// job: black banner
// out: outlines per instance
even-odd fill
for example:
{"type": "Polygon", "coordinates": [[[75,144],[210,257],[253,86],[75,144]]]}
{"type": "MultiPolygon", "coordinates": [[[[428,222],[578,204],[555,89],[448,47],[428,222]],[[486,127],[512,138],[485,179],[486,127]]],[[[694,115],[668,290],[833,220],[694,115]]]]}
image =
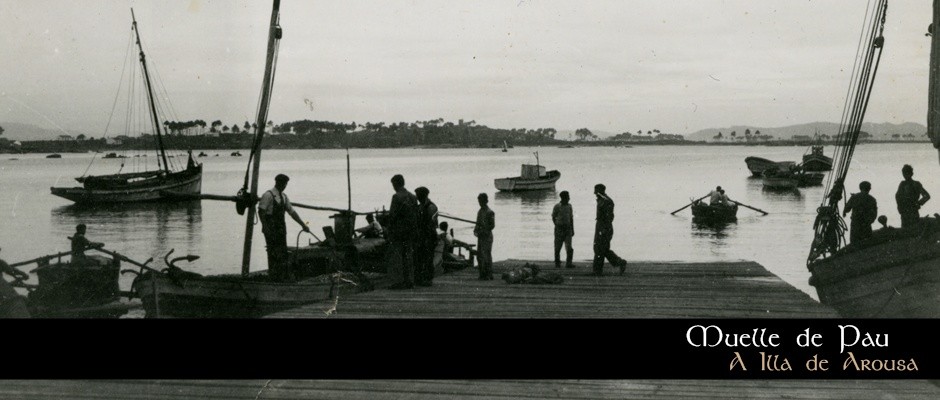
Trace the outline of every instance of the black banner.
{"type": "Polygon", "coordinates": [[[323,378],[552,379],[685,379],[716,378],[753,379],[875,379],[939,379],[937,336],[932,320],[730,319],[518,320],[335,320],[26,320],[5,322],[6,360],[15,360],[16,367],[5,370],[5,378],[91,379],[122,378],[242,379],[246,378],[311,379],[323,378]]]}

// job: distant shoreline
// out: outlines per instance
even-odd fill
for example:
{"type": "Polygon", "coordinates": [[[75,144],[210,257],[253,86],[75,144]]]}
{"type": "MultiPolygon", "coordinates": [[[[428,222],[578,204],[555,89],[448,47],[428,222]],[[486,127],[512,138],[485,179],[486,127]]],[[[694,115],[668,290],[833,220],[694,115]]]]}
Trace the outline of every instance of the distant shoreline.
{"type": "MultiPolygon", "coordinates": [[[[517,143],[516,146],[525,147],[554,147],[558,148],[599,147],[621,147],[674,145],[685,146],[741,146],[768,147],[791,146],[807,147],[816,144],[812,141],[792,141],[786,140],[767,142],[714,142],[679,140],[653,140],[619,141],[604,140],[590,141],[564,141],[557,140],[545,143],[517,143]]],[[[153,146],[146,142],[108,145],[99,140],[80,140],[65,141],[48,140],[40,141],[23,141],[18,148],[10,146],[0,148],[0,153],[11,154],[83,153],[94,152],[106,153],[113,152],[153,150],[153,146]]],[[[221,150],[249,150],[248,140],[234,142],[230,140],[208,141],[201,140],[198,146],[180,146],[180,142],[173,146],[174,151],[181,149],[191,149],[195,152],[221,150]]],[[[399,148],[424,149],[499,149],[503,146],[494,145],[434,144],[432,145],[369,146],[353,146],[349,148],[364,149],[395,149],[399,148]]],[[[341,149],[345,147],[336,144],[329,146],[290,146],[285,143],[265,143],[264,149],[300,150],[305,149],[341,149]]],[[[900,144],[911,143],[930,144],[930,140],[865,140],[858,143],[859,145],[878,144],[900,144]]],[[[830,141],[821,143],[826,146],[836,146],[835,142],[830,141]]],[[[194,145],[198,143],[188,143],[194,145]]]]}

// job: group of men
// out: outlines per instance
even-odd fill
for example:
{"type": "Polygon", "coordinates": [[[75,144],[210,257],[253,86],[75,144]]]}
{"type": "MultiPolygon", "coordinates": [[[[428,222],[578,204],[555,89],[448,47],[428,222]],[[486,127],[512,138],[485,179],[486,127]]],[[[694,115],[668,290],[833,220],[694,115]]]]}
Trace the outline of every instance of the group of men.
{"type": "MultiPolygon", "coordinates": [[[[594,188],[597,205],[594,243],[593,274],[602,277],[605,259],[620,270],[621,276],[625,271],[628,262],[621,258],[612,250],[610,246],[614,231],[613,227],[614,213],[614,202],[606,193],[606,186],[598,183],[594,188]]],[[[573,256],[572,239],[574,235],[574,216],[572,207],[570,203],[570,196],[567,191],[563,191],[559,194],[560,202],[554,206],[552,213],[552,220],[554,224],[554,259],[556,268],[561,268],[560,253],[563,244],[566,251],[566,268],[573,268],[572,260],[573,256]]]]}
{"type": "MultiPolygon", "coordinates": [[[[864,181],[859,184],[860,193],[854,193],[846,203],[843,216],[851,212],[850,243],[856,243],[872,236],[872,230],[871,226],[877,218],[877,202],[870,192],[872,187],[869,181],[864,181]]],[[[903,179],[899,185],[895,195],[898,211],[901,217],[901,228],[911,228],[920,223],[919,209],[931,198],[921,183],[913,179],[913,168],[909,165],[903,165],[902,170],[903,179]]],[[[837,183],[837,189],[841,191],[840,183],[837,183]]]]}

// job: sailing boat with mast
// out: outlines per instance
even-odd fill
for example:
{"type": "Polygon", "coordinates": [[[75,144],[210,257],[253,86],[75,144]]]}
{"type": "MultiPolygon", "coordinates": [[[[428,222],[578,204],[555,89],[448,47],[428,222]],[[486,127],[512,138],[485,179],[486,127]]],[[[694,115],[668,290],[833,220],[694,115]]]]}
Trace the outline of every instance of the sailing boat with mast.
{"type": "MultiPolygon", "coordinates": [[[[256,317],[306,304],[327,300],[337,287],[333,282],[333,276],[306,276],[296,280],[287,282],[275,280],[268,276],[267,271],[251,271],[250,266],[254,221],[256,213],[261,146],[272,94],[275,62],[282,33],[279,23],[279,0],[274,0],[270,23],[266,63],[263,81],[261,99],[257,117],[258,125],[249,157],[250,171],[246,176],[245,186],[234,199],[223,196],[204,195],[200,196],[182,196],[178,193],[166,193],[170,196],[214,198],[222,200],[237,200],[236,209],[241,213],[246,210],[245,235],[242,257],[241,275],[202,276],[176,268],[169,268],[160,272],[149,270],[140,274],[133,283],[133,290],[141,299],[148,317],[256,317]]],[[[335,210],[352,215],[352,210],[335,210]]],[[[294,258],[304,252],[295,250],[294,258]]],[[[321,250],[322,246],[311,246],[321,250]]],[[[342,222],[350,222],[345,217],[342,222]]]]}
{"type": "MultiPolygon", "coordinates": [[[[870,238],[845,245],[845,223],[840,217],[839,204],[843,196],[845,180],[867,107],[884,42],[883,35],[887,0],[879,0],[860,44],[863,56],[858,62],[856,77],[843,118],[839,148],[835,155],[835,168],[828,184],[829,194],[818,209],[818,214],[814,225],[815,233],[807,263],[812,276],[809,283],[816,288],[820,301],[835,308],[843,317],[940,317],[940,248],[940,217],[921,218],[915,227],[893,228],[886,226],[874,232],[870,238]]],[[[934,32],[931,39],[928,121],[928,131],[935,147],[940,148],[940,41],[934,32]]],[[[933,0],[933,26],[940,26],[940,0],[933,0]]]]}
{"type": "Polygon", "coordinates": [[[164,140],[165,132],[160,129],[161,119],[158,112],[151,78],[140,37],[136,19],[132,10],[132,27],[139,52],[139,60],[146,93],[150,121],[156,141],[158,169],[149,171],[92,176],[83,176],[74,179],[83,185],[79,187],[51,187],[51,194],[82,204],[121,203],[151,201],[173,201],[161,193],[167,190],[184,193],[198,194],[201,190],[202,172],[202,165],[194,160],[190,151],[186,168],[174,168],[169,161],[164,140]]]}

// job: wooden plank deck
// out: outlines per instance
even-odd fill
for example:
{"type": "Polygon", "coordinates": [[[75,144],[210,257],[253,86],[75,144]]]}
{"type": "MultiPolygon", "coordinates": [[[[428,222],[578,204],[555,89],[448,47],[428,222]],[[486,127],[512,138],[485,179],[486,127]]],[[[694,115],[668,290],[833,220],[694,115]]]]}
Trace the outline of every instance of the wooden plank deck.
{"type": "Polygon", "coordinates": [[[553,399],[794,399],[927,399],[940,398],[940,389],[933,382],[917,380],[832,380],[764,380],[760,381],[732,380],[727,381],[715,380],[693,381],[689,380],[573,381],[428,381],[320,380],[288,381],[282,380],[204,381],[3,381],[0,385],[0,398],[9,399],[290,399],[504,399],[512,398],[553,399]]]}
{"type": "Polygon", "coordinates": [[[379,290],[342,297],[338,300],[336,312],[328,316],[324,311],[332,307],[334,302],[317,303],[270,315],[274,318],[561,318],[672,318],[691,317],[714,318],[833,318],[838,316],[834,310],[819,303],[754,262],[689,263],[635,262],[630,264],[624,276],[618,276],[610,265],[604,270],[609,276],[593,277],[588,262],[576,263],[575,269],[555,269],[553,263],[544,261],[506,260],[494,264],[495,281],[478,281],[476,268],[472,268],[436,277],[432,287],[401,291],[379,290]],[[562,284],[546,285],[509,285],[499,278],[503,271],[528,263],[538,264],[544,270],[556,272],[566,277],[562,284]]]}

